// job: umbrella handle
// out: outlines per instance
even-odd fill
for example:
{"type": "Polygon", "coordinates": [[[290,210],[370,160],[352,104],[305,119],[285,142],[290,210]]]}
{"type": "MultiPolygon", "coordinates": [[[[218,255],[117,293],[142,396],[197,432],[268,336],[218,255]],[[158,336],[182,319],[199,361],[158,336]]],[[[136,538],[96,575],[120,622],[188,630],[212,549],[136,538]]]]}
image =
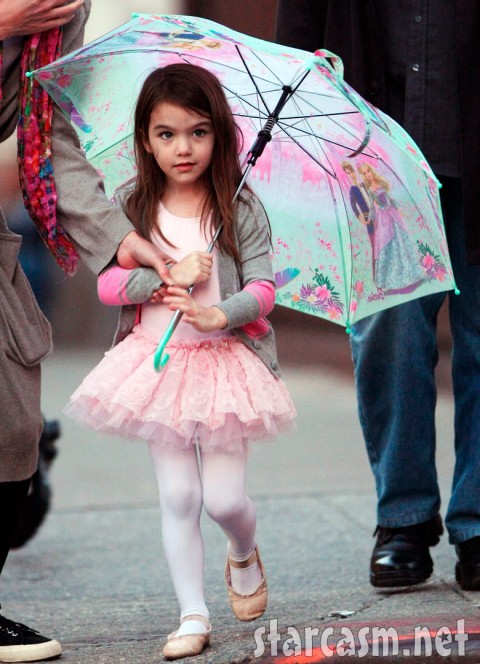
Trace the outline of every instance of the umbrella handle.
{"type": "Polygon", "coordinates": [[[168,343],[174,331],[178,324],[183,313],[177,310],[173,316],[165,332],[160,340],[154,355],[153,363],[155,371],[158,372],[166,365],[170,357],[168,353],[164,355],[163,354],[168,343]]]}

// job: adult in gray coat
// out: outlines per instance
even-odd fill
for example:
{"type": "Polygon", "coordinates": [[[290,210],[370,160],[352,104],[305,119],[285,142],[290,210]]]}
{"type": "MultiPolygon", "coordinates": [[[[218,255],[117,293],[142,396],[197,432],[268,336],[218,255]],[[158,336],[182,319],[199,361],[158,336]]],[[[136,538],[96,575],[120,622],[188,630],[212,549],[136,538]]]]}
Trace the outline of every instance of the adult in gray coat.
{"type": "MultiPolygon", "coordinates": [[[[51,334],[49,324],[41,313],[17,260],[21,238],[9,231],[0,207],[0,396],[1,410],[0,447],[0,573],[4,564],[38,458],[38,443],[42,428],[40,405],[40,361],[51,351],[51,334]]],[[[138,235],[121,209],[110,205],[97,172],[87,163],[74,131],[59,109],[54,109],[52,123],[52,163],[58,200],[56,210],[57,219],[66,231],[80,257],[97,274],[115,257],[124,268],[145,264],[155,269],[163,281],[170,281],[161,253],[138,235]]],[[[82,46],[85,25],[90,11],[91,0],[16,0],[0,0],[0,55],[1,77],[0,114],[0,143],[9,137],[17,126],[21,82],[21,56],[27,36],[62,26],[62,55],[82,46]]],[[[25,626],[0,616],[0,661],[33,661],[61,655],[61,647],[57,641],[46,638],[25,626]]]]}

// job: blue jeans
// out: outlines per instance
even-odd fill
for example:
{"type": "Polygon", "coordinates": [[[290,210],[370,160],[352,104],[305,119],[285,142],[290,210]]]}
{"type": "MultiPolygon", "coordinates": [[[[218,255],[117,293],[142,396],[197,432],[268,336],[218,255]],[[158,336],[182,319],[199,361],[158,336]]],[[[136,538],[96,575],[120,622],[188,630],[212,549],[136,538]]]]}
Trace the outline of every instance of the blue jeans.
{"type": "Polygon", "coordinates": [[[455,465],[451,496],[446,516],[446,523],[451,543],[459,543],[480,534],[480,266],[468,265],[465,251],[461,179],[443,177],[442,204],[452,265],[460,295],[450,292],[431,295],[391,308],[360,321],[353,327],[351,337],[360,420],[375,481],[378,500],[377,511],[378,524],[385,527],[399,527],[420,523],[436,516],[440,507],[440,497],[435,464],[435,421],[436,389],[434,372],[438,357],[436,330],[438,312],[445,298],[449,296],[449,315],[453,342],[452,369],[455,410],[455,465]]]}

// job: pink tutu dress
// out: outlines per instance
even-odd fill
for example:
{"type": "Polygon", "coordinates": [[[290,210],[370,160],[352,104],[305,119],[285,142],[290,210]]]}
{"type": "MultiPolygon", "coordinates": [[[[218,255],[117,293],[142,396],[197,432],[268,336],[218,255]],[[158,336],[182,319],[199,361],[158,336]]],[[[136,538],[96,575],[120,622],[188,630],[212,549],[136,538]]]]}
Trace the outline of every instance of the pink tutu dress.
{"type": "MultiPolygon", "coordinates": [[[[159,373],[154,370],[153,357],[159,341],[171,319],[172,313],[164,304],[142,304],[141,321],[125,339],[106,353],[103,359],[86,377],[71,397],[65,412],[79,422],[99,431],[149,441],[181,449],[197,444],[205,451],[241,451],[248,440],[268,439],[289,428],[296,415],[295,409],[284,382],[272,374],[254,352],[228,331],[206,334],[199,333],[190,325],[180,321],[166,349],[171,358],[159,373]]],[[[199,219],[176,218],[162,208],[160,217],[165,234],[172,239],[175,229],[182,228],[182,249],[162,248],[178,260],[194,249],[203,250],[207,243],[199,230],[199,219]]],[[[205,305],[220,301],[218,275],[214,270],[208,282],[196,286],[191,296],[205,305]]]]}

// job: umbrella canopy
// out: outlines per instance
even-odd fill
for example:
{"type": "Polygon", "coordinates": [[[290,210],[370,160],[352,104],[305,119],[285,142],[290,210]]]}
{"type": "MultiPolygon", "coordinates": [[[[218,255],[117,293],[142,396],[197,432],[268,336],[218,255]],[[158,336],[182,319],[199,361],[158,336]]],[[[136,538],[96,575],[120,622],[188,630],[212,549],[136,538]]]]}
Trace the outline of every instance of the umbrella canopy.
{"type": "Polygon", "coordinates": [[[427,294],[455,288],[442,221],[437,180],[417,146],[395,121],[368,104],[343,81],[341,60],[328,52],[309,53],[250,37],[205,19],[168,15],[135,15],[130,22],[33,74],[75,124],[84,152],[102,175],[109,196],[135,176],[132,136],[134,106],[143,81],[153,69],[181,61],[205,67],[218,76],[243,136],[243,157],[250,167],[249,184],[262,200],[271,222],[278,304],[348,326],[375,312],[427,294]]]}

